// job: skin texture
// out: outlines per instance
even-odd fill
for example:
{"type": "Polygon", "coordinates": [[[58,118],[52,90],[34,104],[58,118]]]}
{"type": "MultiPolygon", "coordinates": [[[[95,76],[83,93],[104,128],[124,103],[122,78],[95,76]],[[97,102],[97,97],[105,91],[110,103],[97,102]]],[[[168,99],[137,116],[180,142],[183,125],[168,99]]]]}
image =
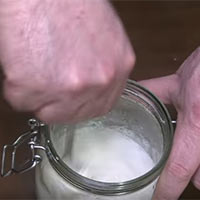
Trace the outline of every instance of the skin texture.
{"type": "Polygon", "coordinates": [[[132,48],[121,23],[111,6],[106,0],[61,0],[57,1],[53,0],[33,0],[29,1],[25,0],[0,0],[0,28],[1,32],[0,43],[0,60],[2,64],[5,75],[4,90],[5,97],[14,108],[20,111],[30,111],[34,112],[36,116],[46,123],[65,122],[65,123],[76,122],[103,114],[110,110],[115,101],[122,91],[128,76],[132,69],[134,64],[135,58],[132,48]]]}
{"type": "MultiPolygon", "coordinates": [[[[117,16],[107,1],[101,0],[42,0],[34,0],[30,1],[24,0],[0,0],[0,60],[5,74],[4,89],[5,97],[15,109],[22,111],[32,111],[42,120],[49,123],[60,122],[74,122],[100,115],[108,111],[121,92],[134,63],[135,59],[133,51],[122,26],[117,16]]],[[[200,79],[200,49],[198,48],[183,64],[175,74],[169,76],[139,82],[152,91],[165,103],[174,105],[178,112],[178,117],[176,131],[172,151],[166,166],[162,173],[154,196],[154,200],[176,200],[191,179],[195,186],[200,189],[200,120],[200,93],[199,89],[200,79]]]]}
{"type": "Polygon", "coordinates": [[[186,60],[175,74],[168,76],[149,80],[141,81],[140,83],[152,91],[164,102],[169,104],[172,103],[176,108],[178,112],[177,125],[174,138],[172,151],[164,170],[163,171],[156,189],[154,197],[154,200],[177,200],[189,182],[191,180],[198,189],[200,189],[200,126],[200,53],[200,48],[197,48],[186,60]]]}

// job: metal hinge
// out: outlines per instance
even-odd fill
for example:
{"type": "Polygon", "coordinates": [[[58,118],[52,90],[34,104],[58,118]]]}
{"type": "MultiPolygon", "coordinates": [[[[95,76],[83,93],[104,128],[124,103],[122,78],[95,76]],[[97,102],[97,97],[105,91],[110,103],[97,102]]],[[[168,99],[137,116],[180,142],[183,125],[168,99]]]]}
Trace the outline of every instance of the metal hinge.
{"type": "Polygon", "coordinates": [[[44,147],[39,144],[40,132],[40,128],[45,125],[35,119],[30,119],[28,122],[30,129],[29,131],[21,135],[13,144],[9,145],[5,145],[3,148],[2,160],[1,171],[1,176],[4,177],[9,176],[13,174],[23,173],[33,168],[38,164],[40,163],[42,159],[40,155],[38,155],[36,150],[39,149],[46,151],[45,147],[44,147]],[[22,156],[18,156],[23,152],[25,156],[25,158],[22,162],[17,159],[22,156]],[[22,148],[26,147],[26,149],[22,148]]]}

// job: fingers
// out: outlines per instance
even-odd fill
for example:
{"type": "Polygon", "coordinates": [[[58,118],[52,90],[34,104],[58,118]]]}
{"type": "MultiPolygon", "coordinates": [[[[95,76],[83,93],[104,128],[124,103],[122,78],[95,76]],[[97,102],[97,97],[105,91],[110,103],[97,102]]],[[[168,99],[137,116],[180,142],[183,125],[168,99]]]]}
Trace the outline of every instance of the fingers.
{"type": "Polygon", "coordinates": [[[175,95],[173,95],[177,90],[178,92],[178,78],[176,74],[175,74],[167,76],[158,78],[156,78],[147,80],[139,81],[138,83],[145,87],[151,91],[157,96],[166,104],[171,104],[173,100],[172,97],[175,95]]]}
{"type": "Polygon", "coordinates": [[[68,99],[66,95],[64,98],[63,98],[56,102],[48,103],[50,104],[45,105],[35,112],[36,116],[41,120],[46,123],[50,124],[55,123],[68,123],[81,122],[79,121],[90,119],[94,117],[100,116],[105,114],[110,110],[117,99],[118,96],[120,96],[126,82],[125,80],[121,80],[122,84],[121,85],[116,87],[116,84],[111,84],[106,90],[104,89],[100,89],[98,90],[94,87],[89,89],[89,88],[81,94],[81,93],[76,96],[74,96],[74,100],[73,105],[70,106],[70,101],[71,103],[72,99],[68,99]]]}
{"type": "Polygon", "coordinates": [[[177,200],[189,182],[192,176],[196,170],[199,165],[199,161],[200,149],[200,135],[198,130],[188,122],[187,118],[182,116],[186,116],[185,114],[179,113],[177,126],[172,149],[170,156],[164,169],[161,175],[154,195],[153,200],[177,200]]]}

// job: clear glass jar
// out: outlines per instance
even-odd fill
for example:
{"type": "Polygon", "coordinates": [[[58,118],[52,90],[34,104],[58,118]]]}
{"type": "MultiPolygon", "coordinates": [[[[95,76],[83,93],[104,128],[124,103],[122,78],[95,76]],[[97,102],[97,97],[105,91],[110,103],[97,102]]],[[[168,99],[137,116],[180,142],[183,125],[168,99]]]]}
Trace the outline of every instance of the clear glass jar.
{"type": "Polygon", "coordinates": [[[128,81],[127,86],[122,95],[119,101],[110,113],[102,117],[78,124],[74,125],[55,125],[43,127],[41,142],[44,147],[45,145],[46,152],[40,152],[42,159],[41,164],[37,166],[36,173],[36,178],[37,194],[39,199],[44,199],[97,200],[108,200],[112,199],[129,200],[150,200],[153,194],[156,182],[167,159],[171,148],[173,135],[173,129],[170,117],[164,105],[151,93],[133,81],[128,81]],[[136,174],[133,173],[136,168],[136,174]]]}

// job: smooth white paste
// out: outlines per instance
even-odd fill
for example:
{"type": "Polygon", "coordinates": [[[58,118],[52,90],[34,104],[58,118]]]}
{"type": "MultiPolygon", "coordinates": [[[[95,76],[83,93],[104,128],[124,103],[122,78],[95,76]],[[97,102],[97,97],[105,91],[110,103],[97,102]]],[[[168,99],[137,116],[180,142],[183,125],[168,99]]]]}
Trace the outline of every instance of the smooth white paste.
{"type": "MultiPolygon", "coordinates": [[[[130,180],[140,176],[152,169],[155,164],[147,152],[138,144],[125,134],[116,129],[110,128],[96,128],[86,126],[75,130],[73,134],[73,143],[70,150],[69,150],[63,154],[62,159],[74,170],[81,175],[94,180],[106,182],[121,182],[130,180]]],[[[83,191],[66,182],[51,166],[45,157],[40,167],[38,166],[36,180],[37,184],[37,191],[39,199],[54,199],[60,200],[64,199],[69,200],[139,200],[150,200],[153,193],[156,181],[155,181],[146,187],[136,192],[120,196],[105,196],[97,195],[83,191]]],[[[59,139],[64,140],[64,136],[59,139]]]]}
{"type": "MultiPolygon", "coordinates": [[[[72,159],[67,162],[72,164],[72,168],[76,168],[76,166],[81,166],[77,170],[78,173],[94,180],[105,182],[121,182],[126,181],[137,178],[153,168],[154,164],[152,159],[144,149],[132,139],[128,137],[123,133],[115,129],[105,128],[82,127],[82,128],[76,130],[73,140],[74,145],[72,147],[70,158],[72,159]]],[[[64,157],[63,160],[67,160],[64,157]]]]}

